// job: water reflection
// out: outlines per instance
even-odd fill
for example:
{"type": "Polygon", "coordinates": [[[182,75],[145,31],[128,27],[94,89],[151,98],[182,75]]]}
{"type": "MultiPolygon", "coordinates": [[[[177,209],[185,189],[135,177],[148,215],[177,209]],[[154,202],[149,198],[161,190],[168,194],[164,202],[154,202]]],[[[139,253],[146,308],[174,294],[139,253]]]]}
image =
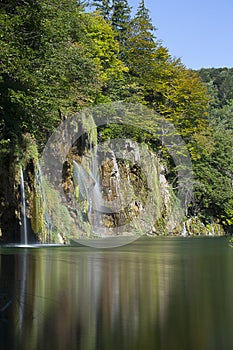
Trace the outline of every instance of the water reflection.
{"type": "Polygon", "coordinates": [[[164,239],[146,240],[141,239],[133,244],[113,250],[95,250],[86,247],[80,248],[75,247],[28,249],[1,249],[0,309],[11,299],[11,303],[0,316],[1,349],[117,349],[213,349],[231,349],[231,325],[233,321],[233,311],[231,300],[233,293],[233,280],[231,272],[233,253],[227,246],[226,240],[222,239],[195,240],[185,239],[164,239]]]}

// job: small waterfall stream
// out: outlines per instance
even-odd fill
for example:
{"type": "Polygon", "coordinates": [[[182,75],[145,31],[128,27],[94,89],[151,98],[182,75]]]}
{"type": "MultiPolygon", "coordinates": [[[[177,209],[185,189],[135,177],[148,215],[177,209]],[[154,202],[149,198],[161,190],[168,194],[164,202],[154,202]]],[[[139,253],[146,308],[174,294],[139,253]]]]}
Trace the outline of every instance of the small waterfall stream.
{"type": "Polygon", "coordinates": [[[86,201],[88,205],[88,220],[92,226],[93,233],[100,234],[103,228],[101,225],[101,215],[103,208],[103,201],[99,176],[98,177],[97,171],[94,171],[95,165],[91,164],[89,172],[85,171],[83,167],[75,161],[73,161],[73,173],[75,185],[78,190],[78,196],[82,201],[86,201]]]}
{"type": "Polygon", "coordinates": [[[90,174],[91,176],[94,180],[94,185],[91,193],[89,193],[90,203],[89,212],[90,222],[92,225],[93,232],[97,234],[99,234],[103,233],[103,226],[101,223],[101,215],[104,210],[104,201],[103,199],[101,183],[99,169],[98,146],[94,147],[93,148],[92,139],[90,139],[90,174]]]}
{"type": "Polygon", "coordinates": [[[181,233],[182,236],[185,237],[188,235],[187,229],[185,223],[183,223],[183,229],[181,233]]]}
{"type": "Polygon", "coordinates": [[[82,200],[88,200],[88,182],[89,176],[87,172],[86,173],[82,166],[78,164],[74,159],[73,161],[73,170],[74,184],[77,189],[78,187],[78,197],[82,200]]]}
{"type": "Polygon", "coordinates": [[[44,221],[43,225],[42,230],[44,234],[42,238],[42,242],[44,243],[48,243],[51,229],[52,229],[52,224],[50,216],[48,212],[46,196],[45,190],[43,182],[43,178],[41,168],[39,161],[38,161],[36,165],[35,179],[36,181],[36,191],[39,198],[39,200],[37,197],[36,206],[36,211],[37,215],[41,215],[40,214],[41,207],[43,207],[44,217],[44,221]]]}
{"type": "Polygon", "coordinates": [[[23,234],[21,239],[21,243],[27,245],[28,243],[28,237],[27,226],[26,209],[26,201],[25,194],[24,177],[22,167],[20,167],[20,181],[21,199],[21,220],[23,224],[23,234]]]}
{"type": "Polygon", "coordinates": [[[112,211],[117,212],[123,208],[123,202],[124,202],[121,191],[121,183],[123,182],[120,175],[120,172],[115,152],[112,150],[109,152],[111,155],[112,169],[110,177],[110,186],[111,194],[114,188],[115,195],[114,198],[111,198],[111,205],[112,211]]]}

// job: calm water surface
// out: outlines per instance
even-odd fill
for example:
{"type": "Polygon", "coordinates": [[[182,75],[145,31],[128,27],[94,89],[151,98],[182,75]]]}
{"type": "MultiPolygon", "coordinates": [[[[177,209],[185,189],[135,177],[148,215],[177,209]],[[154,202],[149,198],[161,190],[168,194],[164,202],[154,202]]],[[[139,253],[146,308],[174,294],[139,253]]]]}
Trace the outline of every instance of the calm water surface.
{"type": "Polygon", "coordinates": [[[228,238],[142,238],[124,247],[112,249],[96,249],[85,247],[48,247],[34,248],[0,247],[0,350],[7,350],[42,350],[68,350],[77,349],[90,350],[94,349],[107,350],[148,350],[152,349],[177,350],[198,350],[233,350],[233,249],[228,247],[228,238]]]}

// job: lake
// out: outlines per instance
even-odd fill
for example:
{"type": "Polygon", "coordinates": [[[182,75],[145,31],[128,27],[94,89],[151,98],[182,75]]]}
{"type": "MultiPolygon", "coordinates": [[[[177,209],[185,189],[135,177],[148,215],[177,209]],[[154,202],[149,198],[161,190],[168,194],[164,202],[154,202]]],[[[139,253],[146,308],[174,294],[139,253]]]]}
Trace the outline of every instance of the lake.
{"type": "Polygon", "coordinates": [[[90,350],[94,349],[107,350],[142,350],[146,349],[183,350],[222,350],[233,349],[232,329],[233,325],[233,250],[228,245],[229,238],[143,237],[132,243],[115,249],[95,249],[90,247],[68,246],[28,247],[0,246],[0,350],[7,350],[42,350],[68,350],[77,349],[90,350]]]}

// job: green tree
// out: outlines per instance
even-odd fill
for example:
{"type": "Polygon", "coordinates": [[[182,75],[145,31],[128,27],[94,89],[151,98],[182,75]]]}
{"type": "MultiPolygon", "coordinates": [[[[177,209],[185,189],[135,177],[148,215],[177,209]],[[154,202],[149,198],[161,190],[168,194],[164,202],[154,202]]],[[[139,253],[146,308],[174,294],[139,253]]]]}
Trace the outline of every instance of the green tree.
{"type": "Polygon", "coordinates": [[[202,148],[199,137],[197,141],[196,150],[199,146],[198,160],[193,162],[197,181],[195,191],[197,202],[197,206],[201,214],[207,217],[212,215],[216,218],[225,226],[226,230],[232,233],[233,215],[232,182],[233,184],[232,154],[233,144],[232,140],[233,120],[233,101],[232,97],[233,69],[223,68],[202,69],[197,72],[205,83],[210,95],[209,115],[208,116],[210,127],[209,131],[202,148]],[[210,153],[205,150],[212,150],[210,153]]]}
{"type": "Polygon", "coordinates": [[[202,69],[197,72],[206,84],[210,95],[210,99],[209,120],[211,125],[219,129],[232,129],[233,125],[232,123],[233,111],[233,69],[225,68],[213,68],[209,69],[202,69]]]}
{"type": "Polygon", "coordinates": [[[96,0],[92,2],[91,5],[95,7],[95,8],[106,21],[111,21],[112,13],[112,2],[109,0],[96,0]]]}
{"type": "Polygon", "coordinates": [[[80,22],[80,9],[74,0],[61,0],[56,2],[44,1],[11,2],[8,6],[2,6],[0,14],[0,25],[2,29],[2,34],[0,39],[1,51],[1,58],[0,85],[1,90],[0,103],[1,125],[4,132],[4,138],[16,138],[26,131],[34,135],[40,143],[44,143],[48,135],[68,111],[93,102],[102,84],[97,64],[90,56],[80,38],[84,33],[83,26],[80,22]]]}
{"type": "Polygon", "coordinates": [[[142,0],[135,17],[132,21],[130,36],[128,42],[127,66],[129,67],[129,89],[133,91],[139,101],[149,106],[172,122],[178,130],[181,135],[189,141],[192,134],[200,131],[207,126],[207,111],[209,98],[206,87],[196,73],[189,70],[184,67],[180,60],[172,59],[167,49],[157,42],[154,33],[154,28],[150,18],[148,10],[145,7],[144,1],[142,0]]]}
{"type": "Polygon", "coordinates": [[[233,140],[232,142],[233,136],[232,131],[215,131],[210,129],[211,135],[208,135],[207,143],[202,144],[199,137],[198,139],[199,153],[199,159],[193,162],[196,180],[195,185],[196,210],[207,220],[212,217],[217,218],[228,230],[233,223],[233,194],[232,190],[233,176],[233,140]],[[210,148],[210,142],[212,143],[210,148]]]}
{"type": "Polygon", "coordinates": [[[111,24],[116,33],[116,39],[120,44],[120,48],[122,53],[122,57],[124,57],[124,48],[128,39],[128,33],[130,28],[131,10],[127,1],[128,0],[113,0],[113,10],[111,20],[111,24]]]}
{"type": "Polygon", "coordinates": [[[146,80],[147,76],[152,73],[152,62],[155,57],[155,53],[157,46],[155,42],[154,27],[151,20],[149,16],[149,11],[145,7],[144,0],[142,0],[139,5],[138,9],[135,16],[130,23],[129,38],[127,42],[127,46],[128,52],[126,60],[126,63],[129,68],[129,72],[131,76],[138,78],[137,81],[140,83],[146,80]]]}
{"type": "Polygon", "coordinates": [[[115,32],[115,38],[118,42],[120,46],[120,58],[124,59],[125,46],[128,38],[128,34],[130,26],[131,10],[127,0],[97,0],[92,3],[92,5],[99,15],[100,14],[111,26],[115,32]]]}
{"type": "Polygon", "coordinates": [[[89,56],[92,57],[98,67],[102,81],[101,89],[95,102],[101,102],[121,99],[124,90],[125,80],[124,73],[128,70],[119,58],[119,43],[115,39],[115,33],[110,24],[104,20],[104,18],[95,13],[84,14],[87,22],[86,25],[86,38],[88,45],[89,56]]]}

